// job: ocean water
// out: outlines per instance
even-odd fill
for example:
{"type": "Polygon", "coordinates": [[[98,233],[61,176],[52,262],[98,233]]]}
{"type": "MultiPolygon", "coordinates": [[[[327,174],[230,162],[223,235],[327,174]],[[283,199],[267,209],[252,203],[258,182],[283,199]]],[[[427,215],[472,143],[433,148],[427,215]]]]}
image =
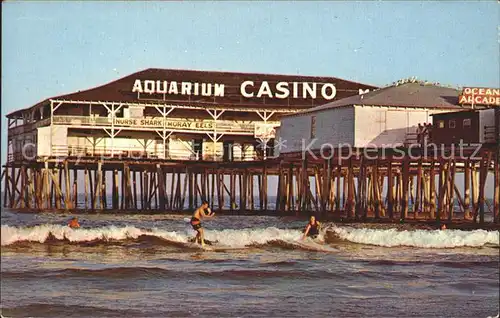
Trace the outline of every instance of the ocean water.
{"type": "Polygon", "coordinates": [[[65,226],[71,215],[57,214],[27,214],[4,210],[1,214],[1,308],[3,317],[307,317],[496,317],[499,311],[499,235],[498,231],[421,230],[374,225],[344,225],[326,224],[317,241],[301,240],[301,231],[306,222],[292,217],[220,216],[204,221],[207,239],[216,242],[210,250],[203,250],[187,242],[195,234],[183,216],[170,215],[79,214],[81,229],[73,230],[65,226]]]}

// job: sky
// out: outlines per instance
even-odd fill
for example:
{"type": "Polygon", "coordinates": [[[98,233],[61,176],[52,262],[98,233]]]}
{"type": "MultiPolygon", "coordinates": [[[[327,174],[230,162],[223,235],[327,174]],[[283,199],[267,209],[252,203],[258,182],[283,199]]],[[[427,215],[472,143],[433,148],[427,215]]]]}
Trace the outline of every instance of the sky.
{"type": "Polygon", "coordinates": [[[121,2],[117,1],[101,2],[38,2],[30,1],[2,2],[2,84],[1,104],[2,126],[1,162],[5,164],[7,135],[5,114],[34,104],[47,98],[100,85],[149,67],[225,71],[330,76],[380,86],[411,76],[447,85],[499,87],[500,4],[497,0],[487,1],[405,1],[372,1],[350,2],[335,1],[293,2],[225,2],[121,2]]]}

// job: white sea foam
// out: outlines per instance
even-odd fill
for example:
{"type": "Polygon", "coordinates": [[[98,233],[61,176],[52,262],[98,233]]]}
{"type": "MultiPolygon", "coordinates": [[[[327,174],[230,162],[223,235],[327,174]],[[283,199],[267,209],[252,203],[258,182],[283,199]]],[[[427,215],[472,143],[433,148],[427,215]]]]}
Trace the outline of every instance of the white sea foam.
{"type": "MultiPolygon", "coordinates": [[[[114,226],[89,229],[83,229],[74,230],[66,226],[45,224],[32,227],[16,227],[5,225],[1,225],[1,245],[4,246],[12,244],[16,242],[26,241],[44,243],[49,238],[50,234],[58,240],[67,240],[71,242],[86,242],[98,240],[116,240],[135,239],[142,235],[146,235],[153,236],[175,242],[185,243],[194,236],[195,232],[190,230],[186,232],[167,231],[155,228],[149,230],[136,228],[132,226],[122,227],[114,227],[114,226]]],[[[301,232],[297,230],[284,230],[271,227],[272,228],[259,229],[221,230],[223,231],[209,230],[205,230],[205,236],[207,240],[218,241],[220,245],[231,247],[243,247],[256,244],[264,244],[271,241],[278,240],[286,241],[292,243],[301,239],[301,232]]]]}
{"type": "Polygon", "coordinates": [[[182,242],[186,241],[187,236],[180,233],[164,231],[156,229],[148,230],[140,229],[132,226],[122,227],[116,227],[114,226],[90,229],[82,229],[74,230],[66,226],[46,224],[32,227],[14,227],[6,225],[1,225],[1,245],[3,246],[12,244],[16,242],[27,241],[43,243],[48,239],[51,233],[57,240],[68,240],[71,242],[87,242],[97,240],[116,240],[135,239],[142,235],[149,235],[177,242],[182,242]]]}
{"type": "MultiPolygon", "coordinates": [[[[483,230],[467,231],[454,230],[436,231],[419,230],[409,231],[400,231],[393,229],[384,230],[378,229],[356,229],[348,227],[331,226],[325,230],[333,231],[340,239],[357,243],[375,245],[387,247],[404,246],[427,248],[478,247],[489,245],[499,246],[500,237],[498,231],[487,231],[483,230]]],[[[148,229],[141,229],[133,226],[119,227],[115,226],[74,230],[66,226],[47,224],[31,227],[15,227],[7,225],[1,225],[1,245],[4,246],[23,241],[45,243],[51,234],[56,240],[67,240],[71,242],[86,242],[98,240],[117,240],[136,239],[142,235],[153,236],[173,242],[185,243],[196,234],[192,229],[184,231],[168,231],[156,228],[148,229]]],[[[319,249],[319,245],[309,240],[301,241],[302,234],[300,230],[280,229],[273,227],[259,229],[251,228],[239,229],[211,230],[205,229],[205,238],[212,241],[218,241],[218,245],[234,248],[241,248],[252,245],[261,245],[276,241],[299,245],[313,245],[319,249]]],[[[323,240],[323,233],[319,235],[319,240],[323,240]]]]}
{"type": "Polygon", "coordinates": [[[442,248],[465,247],[480,247],[488,245],[500,246],[500,236],[498,231],[475,230],[471,231],[453,230],[425,230],[399,231],[395,229],[358,229],[347,227],[332,226],[329,230],[334,232],[341,239],[356,243],[367,244],[388,247],[405,246],[425,248],[442,248]]]}

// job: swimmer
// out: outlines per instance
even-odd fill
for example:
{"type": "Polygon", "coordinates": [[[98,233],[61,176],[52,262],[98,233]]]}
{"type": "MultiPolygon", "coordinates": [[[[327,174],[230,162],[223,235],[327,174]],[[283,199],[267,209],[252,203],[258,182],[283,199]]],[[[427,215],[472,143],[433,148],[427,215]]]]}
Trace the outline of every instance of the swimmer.
{"type": "Polygon", "coordinates": [[[214,217],[215,213],[210,211],[208,201],[204,200],[203,200],[202,204],[194,213],[191,219],[190,223],[193,228],[197,233],[195,239],[196,243],[200,242],[201,246],[204,247],[205,246],[204,233],[201,223],[201,219],[204,218],[209,218],[214,217]]]}
{"type": "Polygon", "coordinates": [[[79,225],[77,217],[73,217],[69,223],[68,224],[69,227],[72,228],[80,228],[80,225],[79,225]]]}
{"type": "Polygon", "coordinates": [[[320,222],[316,221],[315,216],[311,216],[310,219],[310,220],[306,227],[304,231],[304,234],[302,239],[304,239],[309,236],[310,237],[314,239],[319,235],[319,229],[321,225],[320,222]]]}
{"type": "Polygon", "coordinates": [[[446,230],[447,228],[445,224],[443,224],[440,226],[440,230],[446,230]]]}

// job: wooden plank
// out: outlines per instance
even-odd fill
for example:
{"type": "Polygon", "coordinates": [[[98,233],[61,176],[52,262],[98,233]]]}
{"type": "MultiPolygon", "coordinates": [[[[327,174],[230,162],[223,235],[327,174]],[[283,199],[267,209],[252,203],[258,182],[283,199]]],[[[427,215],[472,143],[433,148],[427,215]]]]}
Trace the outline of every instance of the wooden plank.
{"type": "Polygon", "coordinates": [[[77,168],[73,168],[73,208],[77,209],[78,207],[78,170],[77,168]]]}
{"type": "Polygon", "coordinates": [[[284,181],[283,179],[282,166],[282,162],[279,163],[278,176],[278,182],[276,190],[276,197],[275,208],[275,212],[277,212],[280,210],[282,198],[282,189],[284,181]]]}
{"type": "Polygon", "coordinates": [[[208,182],[207,175],[207,170],[208,169],[204,168],[201,174],[201,191],[202,191],[200,195],[202,200],[206,200],[207,198],[207,186],[208,182]]]}
{"type": "Polygon", "coordinates": [[[296,200],[292,202],[294,206],[297,214],[301,211],[301,206],[302,208],[301,201],[302,193],[301,189],[302,183],[302,169],[301,167],[297,167],[295,171],[295,184],[297,191],[296,200]]]}
{"type": "Polygon", "coordinates": [[[193,172],[193,193],[194,191],[193,200],[193,207],[198,207],[199,205],[198,200],[199,202],[198,198],[199,194],[201,197],[201,187],[200,189],[201,178],[199,182],[198,179],[198,174],[197,172],[193,172]],[[198,190],[199,188],[200,192],[198,192],[198,190]]]}
{"type": "Polygon", "coordinates": [[[9,175],[9,171],[8,167],[6,167],[3,172],[4,178],[4,190],[3,203],[3,207],[7,207],[8,205],[8,200],[6,199],[10,198],[10,194],[9,179],[10,179],[9,175]]]}
{"type": "Polygon", "coordinates": [[[103,209],[102,192],[102,184],[103,180],[102,175],[102,161],[100,161],[98,162],[97,173],[97,178],[95,187],[95,200],[97,200],[97,198],[100,198],[99,203],[99,209],[101,210],[103,209]]]}
{"type": "Polygon", "coordinates": [[[65,186],[65,190],[66,190],[64,198],[65,198],[65,205],[66,209],[70,209],[73,208],[72,205],[71,199],[70,180],[70,175],[69,171],[68,162],[66,159],[64,162],[64,168],[65,186]]]}
{"type": "Polygon", "coordinates": [[[462,212],[464,212],[464,206],[462,197],[456,184],[454,184],[454,187],[455,193],[457,196],[458,202],[459,200],[459,205],[461,209],[462,212]]]}
{"type": "Polygon", "coordinates": [[[94,190],[92,174],[92,170],[91,170],[89,171],[88,172],[89,182],[90,196],[91,210],[94,211],[95,211],[95,203],[94,190]]]}
{"type": "Polygon", "coordinates": [[[435,218],[436,210],[436,197],[435,192],[436,194],[435,185],[435,161],[433,160],[432,159],[431,163],[429,175],[430,198],[430,218],[433,219],[435,218]]]}
{"type": "Polygon", "coordinates": [[[263,191],[264,197],[263,195],[264,205],[264,210],[267,211],[268,209],[268,179],[267,168],[267,164],[264,160],[263,167],[263,176],[262,183],[263,191]]]}
{"type": "Polygon", "coordinates": [[[107,185],[106,178],[106,174],[107,170],[103,170],[102,172],[102,176],[101,193],[101,197],[103,204],[103,209],[107,209],[107,204],[106,187],[106,183],[107,185]]]}
{"type": "Polygon", "coordinates": [[[494,169],[494,202],[493,206],[494,216],[494,221],[495,223],[499,223],[500,219],[500,146],[499,144],[499,149],[497,149],[495,158],[494,169]]]}
{"type": "Polygon", "coordinates": [[[298,204],[298,209],[299,213],[303,213],[306,209],[306,196],[305,198],[306,191],[305,191],[307,183],[306,182],[307,174],[306,169],[307,171],[307,156],[305,156],[302,160],[301,164],[300,175],[298,179],[299,186],[300,190],[298,194],[299,203],[298,204]]]}
{"type": "Polygon", "coordinates": [[[436,220],[439,224],[442,218],[441,218],[443,211],[444,213],[445,205],[444,205],[446,193],[448,188],[450,164],[451,160],[448,161],[450,162],[447,162],[441,161],[440,167],[439,182],[439,195],[437,211],[436,216],[436,220]]]}
{"type": "Polygon", "coordinates": [[[182,209],[181,186],[181,182],[182,184],[181,177],[181,171],[179,170],[178,169],[177,174],[176,195],[175,204],[174,206],[176,210],[182,210],[183,208],[182,209]]]}
{"type": "Polygon", "coordinates": [[[352,155],[349,159],[348,168],[348,176],[347,181],[348,179],[347,200],[347,206],[346,210],[349,217],[354,217],[354,197],[355,199],[354,186],[355,188],[354,181],[353,160],[352,155]]]}
{"type": "Polygon", "coordinates": [[[250,192],[250,210],[253,212],[255,210],[254,199],[254,177],[253,173],[250,172],[249,178],[250,186],[249,184],[250,192]]]}
{"type": "Polygon", "coordinates": [[[118,209],[119,201],[119,190],[118,186],[119,182],[118,177],[118,170],[116,169],[113,170],[112,187],[112,207],[115,211],[116,210],[118,209]]]}
{"type": "Polygon", "coordinates": [[[416,181],[416,196],[414,208],[414,218],[416,219],[418,215],[419,212],[422,212],[422,158],[420,158],[418,162],[417,172],[416,181]]]}
{"type": "Polygon", "coordinates": [[[33,168],[29,168],[28,173],[28,193],[27,206],[30,210],[35,204],[33,203],[34,193],[35,193],[34,188],[34,177],[33,168]]]}
{"type": "Polygon", "coordinates": [[[88,173],[88,168],[89,167],[85,166],[84,171],[84,208],[87,209],[88,209],[88,190],[89,186],[88,184],[89,180],[88,173]]]}
{"type": "Polygon", "coordinates": [[[161,210],[165,210],[165,199],[166,195],[165,188],[165,178],[164,172],[161,167],[159,163],[156,166],[157,171],[157,175],[159,192],[159,205],[158,209],[161,210]]]}
{"type": "Polygon", "coordinates": [[[290,164],[287,174],[286,191],[287,191],[286,206],[285,210],[289,212],[293,210],[292,206],[293,204],[293,186],[294,188],[293,179],[293,164],[290,164]]]}
{"type": "Polygon", "coordinates": [[[188,192],[188,207],[190,211],[194,210],[194,188],[193,173],[187,167],[186,169],[186,173],[188,192]]]}
{"type": "Polygon", "coordinates": [[[379,173],[380,169],[378,160],[375,161],[375,165],[373,168],[372,180],[373,194],[374,204],[375,218],[378,219],[381,217],[381,200],[379,196],[379,173]]]}
{"type": "Polygon", "coordinates": [[[374,169],[370,169],[369,162],[362,156],[360,160],[359,168],[358,183],[358,196],[356,202],[356,215],[360,215],[363,219],[367,220],[369,209],[368,209],[370,189],[371,183],[370,184],[369,174],[373,173],[374,169]]]}
{"type": "MultiPolygon", "coordinates": [[[[158,181],[156,172],[152,172],[150,173],[151,177],[151,184],[149,201],[150,209],[153,209],[153,201],[154,203],[154,209],[158,209],[158,181]]],[[[185,176],[186,178],[190,176],[190,174],[186,174],[185,176]]],[[[187,183],[187,181],[185,186],[186,188],[187,183]]]]}
{"type": "Polygon", "coordinates": [[[222,197],[223,193],[221,187],[221,179],[220,181],[221,175],[219,169],[217,169],[216,172],[216,181],[217,191],[218,205],[218,209],[221,210],[223,209],[223,202],[222,197]]]}
{"type": "Polygon", "coordinates": [[[62,188],[62,181],[63,173],[61,173],[60,168],[56,168],[52,174],[54,174],[54,175],[58,181],[59,182],[53,182],[51,192],[54,189],[55,190],[55,205],[56,209],[61,209],[61,201],[63,198],[62,189],[55,189],[54,188],[57,187],[61,186],[62,188]]]}
{"type": "Polygon", "coordinates": [[[241,212],[243,212],[247,209],[248,183],[247,176],[248,172],[247,169],[243,169],[245,170],[239,175],[240,181],[240,206],[239,208],[241,212]]]}
{"type": "Polygon", "coordinates": [[[133,183],[133,193],[134,209],[137,210],[138,210],[138,202],[137,185],[137,171],[133,170],[135,171],[132,171],[133,183]]]}
{"type": "Polygon", "coordinates": [[[448,217],[448,221],[451,222],[453,218],[454,206],[454,200],[455,176],[456,164],[454,160],[451,160],[450,175],[449,186],[448,190],[449,194],[449,204],[448,217]]]}
{"type": "Polygon", "coordinates": [[[471,219],[470,212],[470,193],[471,173],[470,164],[471,164],[469,159],[467,159],[464,164],[465,165],[464,170],[464,200],[463,204],[464,212],[464,218],[467,219],[471,219]]]}
{"type": "Polygon", "coordinates": [[[342,171],[342,167],[340,164],[337,166],[336,173],[336,198],[335,209],[335,213],[338,217],[340,215],[341,207],[341,183],[342,171]]]}
{"type": "MultiPolygon", "coordinates": [[[[139,179],[140,197],[140,202],[141,210],[145,210],[146,209],[145,204],[145,186],[144,182],[145,178],[144,173],[145,175],[144,170],[140,170],[139,173],[139,179]]],[[[172,179],[172,194],[174,191],[174,186],[173,181],[174,183],[174,176],[172,179]]],[[[172,206],[171,205],[170,210],[172,210],[172,206]]],[[[173,203],[174,202],[170,203],[173,204],[173,203]]]]}
{"type": "Polygon", "coordinates": [[[216,186],[215,181],[215,173],[212,169],[211,174],[211,187],[210,192],[211,194],[210,199],[211,209],[214,210],[215,210],[215,190],[216,186]]]}
{"type": "Polygon", "coordinates": [[[317,208],[316,207],[317,212],[323,205],[323,195],[321,178],[319,168],[316,166],[314,166],[314,170],[315,188],[315,194],[314,203],[317,208]]]}
{"type": "Polygon", "coordinates": [[[23,164],[21,167],[21,191],[22,195],[20,195],[20,208],[23,209],[26,207],[27,196],[27,192],[28,188],[27,185],[26,168],[23,164]]]}
{"type": "Polygon", "coordinates": [[[9,203],[9,207],[12,208],[14,207],[15,199],[15,195],[17,188],[15,182],[16,177],[15,168],[13,167],[11,167],[10,186],[11,187],[10,194],[9,203]]]}
{"type": "MultiPolygon", "coordinates": [[[[479,219],[480,224],[484,224],[485,208],[484,210],[485,200],[485,186],[487,178],[489,165],[490,165],[492,153],[489,151],[485,151],[487,152],[483,155],[483,159],[481,161],[482,167],[480,171],[479,197],[478,204],[479,202],[479,215],[480,221],[479,219]]],[[[477,217],[477,213],[476,211],[476,215],[477,217]]]]}
{"type": "Polygon", "coordinates": [[[392,157],[391,155],[388,159],[387,168],[387,177],[388,181],[387,194],[387,208],[388,214],[390,219],[394,219],[394,200],[393,196],[394,180],[392,165],[392,157]]]}
{"type": "Polygon", "coordinates": [[[171,188],[170,195],[169,210],[172,211],[173,211],[174,207],[175,191],[175,169],[172,169],[172,178],[170,181],[170,190],[171,188]]]}

